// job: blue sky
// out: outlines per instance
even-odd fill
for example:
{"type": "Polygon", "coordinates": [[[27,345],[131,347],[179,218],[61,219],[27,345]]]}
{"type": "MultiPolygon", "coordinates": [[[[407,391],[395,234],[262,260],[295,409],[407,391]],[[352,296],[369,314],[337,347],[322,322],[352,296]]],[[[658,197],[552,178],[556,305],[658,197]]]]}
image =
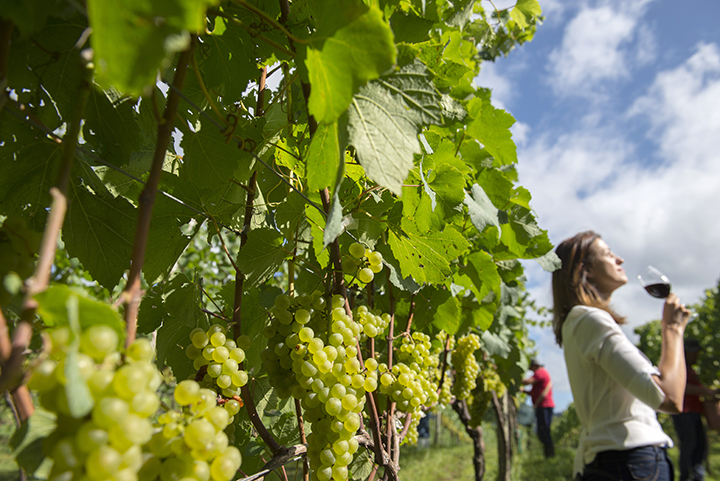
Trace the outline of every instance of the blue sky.
{"type": "MultiPolygon", "coordinates": [[[[509,111],[518,120],[512,131],[518,147],[520,183],[531,191],[538,220],[555,244],[586,228],[598,231],[618,255],[623,257],[630,282],[613,295],[614,308],[629,317],[626,331],[633,340],[632,328],[661,316],[662,302],[647,295],[634,277],[649,263],[665,271],[673,282],[673,289],[685,303],[696,303],[720,277],[720,225],[716,213],[720,197],[720,1],[698,0],[677,3],[668,0],[602,1],[580,0],[539,0],[547,18],[532,42],[515,50],[506,58],[484,64],[476,84],[493,89],[494,104],[509,111]]],[[[531,332],[538,345],[539,357],[553,376],[556,402],[561,410],[572,400],[561,349],[556,346],[551,331],[536,329],[531,332]]],[[[532,262],[526,265],[530,291],[539,304],[551,307],[550,276],[532,262]]],[[[514,5],[514,0],[494,1],[499,8],[514,5]]],[[[482,1],[487,10],[493,6],[487,1],[482,1]]]]}

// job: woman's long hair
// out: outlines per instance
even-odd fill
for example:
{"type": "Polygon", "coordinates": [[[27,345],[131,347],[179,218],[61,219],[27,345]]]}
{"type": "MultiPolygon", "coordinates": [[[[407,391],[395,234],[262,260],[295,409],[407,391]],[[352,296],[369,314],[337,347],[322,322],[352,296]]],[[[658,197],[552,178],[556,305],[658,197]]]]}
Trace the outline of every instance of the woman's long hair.
{"type": "Polygon", "coordinates": [[[601,236],[593,231],[585,231],[565,240],[557,246],[556,252],[562,263],[561,268],[553,272],[552,277],[553,298],[554,302],[553,311],[553,326],[557,343],[562,347],[562,327],[572,307],[582,305],[599,308],[608,312],[618,324],[625,323],[624,318],[611,309],[608,302],[604,300],[597,289],[589,280],[587,276],[587,270],[594,260],[591,251],[591,245],[601,236]]]}

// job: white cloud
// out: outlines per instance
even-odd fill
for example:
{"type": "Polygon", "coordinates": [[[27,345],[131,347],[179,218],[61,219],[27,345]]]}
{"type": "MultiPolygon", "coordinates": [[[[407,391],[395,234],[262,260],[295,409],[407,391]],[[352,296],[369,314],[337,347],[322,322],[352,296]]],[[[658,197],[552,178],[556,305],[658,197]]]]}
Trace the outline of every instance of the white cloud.
{"type": "Polygon", "coordinates": [[[475,78],[474,82],[477,86],[490,89],[492,92],[492,102],[495,107],[499,108],[506,109],[506,105],[510,102],[512,95],[512,84],[509,78],[501,75],[498,71],[497,64],[490,62],[483,62],[479,75],[475,78]]]}
{"type": "MultiPolygon", "coordinates": [[[[561,45],[550,53],[549,80],[555,93],[561,96],[570,94],[585,96],[598,94],[597,90],[605,81],[614,81],[628,77],[631,70],[629,63],[629,52],[636,37],[639,19],[644,11],[646,1],[614,5],[606,2],[602,5],[595,7],[583,6],[577,15],[568,23],[561,45]]],[[[646,61],[654,55],[654,48],[651,33],[647,28],[643,28],[639,37],[639,45],[634,60],[646,61]]]]}
{"type": "MultiPolygon", "coordinates": [[[[698,302],[706,289],[715,285],[720,274],[720,225],[714,218],[720,186],[720,80],[720,48],[714,44],[700,44],[690,58],[676,68],[658,73],[644,96],[632,104],[625,116],[600,110],[591,115],[593,122],[579,122],[555,139],[548,134],[530,139],[520,151],[518,168],[521,184],[529,188],[541,227],[548,230],[554,243],[585,229],[597,230],[615,251],[626,260],[625,266],[630,282],[612,297],[615,307],[628,317],[627,333],[631,334],[634,327],[661,316],[662,303],[644,293],[634,276],[648,263],[660,268],[673,280],[673,288],[685,303],[698,302]],[[625,122],[649,122],[648,139],[656,152],[643,151],[642,139],[630,138],[621,125],[611,126],[615,116],[625,122]]],[[[526,263],[530,292],[541,305],[551,306],[550,276],[533,263],[526,263]]],[[[550,335],[537,336],[540,351],[555,361],[561,352],[550,335]]],[[[564,370],[557,368],[553,374],[561,377],[557,382],[558,390],[565,386],[564,370]]]]}

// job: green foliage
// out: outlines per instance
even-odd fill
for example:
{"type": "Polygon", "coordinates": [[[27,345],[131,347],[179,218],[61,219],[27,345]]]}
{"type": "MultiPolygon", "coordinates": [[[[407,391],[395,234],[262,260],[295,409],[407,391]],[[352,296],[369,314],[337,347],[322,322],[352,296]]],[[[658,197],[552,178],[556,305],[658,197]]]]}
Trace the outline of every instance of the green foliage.
{"type": "MultiPolygon", "coordinates": [[[[70,179],[69,200],[53,277],[58,284],[38,295],[38,315],[47,328],[69,325],[74,335],[95,324],[107,324],[124,337],[124,324],[115,308],[136,246],[137,219],[152,199],[141,196],[153,158],[164,159],[143,264],[145,294],[138,316],[138,332],[154,336],[158,368],[169,367],[177,381],[198,373],[185,352],[192,329],[241,319],[242,332],[253,340],[246,359],[260,407],[278,394],[266,384],[267,367],[260,359],[274,298],[297,283],[303,292],[332,294],[335,270],[355,241],[383,255],[372,283],[362,287],[351,273],[343,277],[351,303],[365,303],[395,315],[397,323],[432,336],[442,329],[457,336],[473,331],[480,335],[485,353],[512,395],[525,369],[532,344],[527,336],[521,259],[537,259],[548,271],[558,266],[546,232],[539,227],[530,207],[531,194],[516,182],[516,149],[510,129],[515,119],[492,105],[489,91],[473,85],[482,61],[502,55],[531,38],[541,17],[537,0],[523,0],[513,8],[486,13],[479,2],[320,0],[292,1],[124,0],[113,3],[31,0],[20,6],[2,0],[1,16],[17,25],[8,48],[6,103],[0,106],[0,215],[7,217],[0,235],[0,276],[5,290],[0,302],[8,320],[19,318],[20,280],[29,277],[50,201],[49,190],[65,172],[70,179]],[[167,126],[160,113],[179,95],[172,145],[155,156],[156,142],[167,126]],[[72,124],[82,128],[77,151],[69,172],[60,163],[72,124]],[[168,86],[181,70],[176,53],[194,47],[181,93],[168,86]],[[91,85],[82,82],[81,60],[91,58],[96,72],[91,85]],[[86,108],[76,101],[79,92],[91,88],[86,108]],[[270,80],[261,95],[259,77],[262,69],[270,80]],[[252,212],[245,213],[249,191],[255,196],[252,212]]],[[[87,413],[93,402],[78,368],[77,345],[70,342],[64,370],[69,413],[76,418],[87,413]]],[[[262,419],[283,444],[297,442],[292,405],[264,411],[262,419]]],[[[260,452],[248,421],[240,415],[237,440],[249,454],[260,452]]],[[[359,455],[349,469],[353,477],[367,477],[370,463],[359,455]]],[[[257,458],[247,465],[261,467],[257,458]]]]}

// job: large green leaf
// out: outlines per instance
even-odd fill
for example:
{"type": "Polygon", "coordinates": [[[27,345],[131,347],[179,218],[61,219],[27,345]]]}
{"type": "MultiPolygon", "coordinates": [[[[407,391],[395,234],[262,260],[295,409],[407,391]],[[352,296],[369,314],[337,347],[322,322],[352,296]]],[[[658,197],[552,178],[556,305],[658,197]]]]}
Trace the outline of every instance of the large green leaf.
{"type": "Polygon", "coordinates": [[[68,326],[70,322],[67,309],[67,302],[70,297],[77,297],[78,303],[78,320],[81,329],[86,329],[94,325],[107,325],[116,331],[121,344],[125,334],[125,324],[117,311],[110,305],[91,298],[79,289],[57,284],[49,287],[44,291],[33,296],[38,303],[37,311],[46,326],[53,327],[68,326]]]}
{"type": "Polygon", "coordinates": [[[79,259],[94,279],[110,290],[116,285],[129,265],[133,246],[137,214],[135,207],[123,198],[106,195],[94,195],[81,186],[74,185],[71,189],[70,204],[63,231],[63,238],[69,254],[79,259]]]}
{"type": "Polygon", "coordinates": [[[415,296],[414,327],[421,329],[426,329],[431,323],[437,330],[444,330],[453,336],[456,333],[460,325],[461,317],[459,300],[448,290],[442,286],[437,288],[425,287],[415,296]]]}
{"type": "Polygon", "coordinates": [[[45,458],[42,447],[43,441],[48,436],[57,428],[57,418],[54,412],[47,411],[40,407],[18,428],[13,435],[9,444],[14,450],[13,454],[18,465],[23,468],[26,473],[32,475],[38,475],[38,479],[42,479],[45,477],[40,475],[40,471],[45,471],[48,464],[52,465],[48,458],[45,458]]]}
{"type": "Polygon", "coordinates": [[[420,152],[420,145],[417,137],[421,127],[427,124],[437,124],[442,122],[439,96],[432,83],[430,75],[424,65],[418,61],[403,68],[397,73],[369,83],[355,95],[348,113],[348,125],[349,141],[357,150],[358,159],[365,169],[367,174],[373,181],[399,195],[404,181],[413,165],[413,155],[420,152]]]}
{"type": "Polygon", "coordinates": [[[161,369],[165,366],[170,366],[178,381],[186,379],[194,373],[193,364],[186,354],[185,349],[190,343],[189,334],[195,328],[200,327],[207,329],[209,325],[206,313],[202,311],[201,294],[200,286],[189,279],[183,274],[179,274],[169,281],[163,289],[163,306],[148,306],[163,309],[166,314],[162,317],[162,326],[157,332],[157,364],[161,369]]]}
{"type": "Polygon", "coordinates": [[[222,17],[215,17],[214,22],[214,28],[211,33],[204,38],[203,48],[196,51],[195,55],[201,65],[202,76],[208,90],[217,92],[227,100],[233,102],[241,99],[249,81],[259,79],[259,71],[254,55],[248,55],[252,50],[254,43],[248,33],[236,24],[222,17]]]}
{"type": "Polygon", "coordinates": [[[468,134],[482,143],[485,148],[494,158],[498,165],[509,165],[517,162],[516,146],[512,139],[510,128],[515,122],[514,118],[503,110],[494,108],[489,101],[480,101],[480,99],[473,99],[472,103],[474,108],[471,108],[470,112],[474,119],[467,127],[468,134]]]}
{"type": "Polygon", "coordinates": [[[145,257],[143,265],[143,272],[147,282],[153,282],[160,276],[166,274],[174,265],[190,241],[190,237],[183,233],[182,227],[193,219],[194,212],[186,207],[162,195],[157,195],[153,209],[152,223],[147,242],[145,257]]]}
{"type": "Polygon", "coordinates": [[[498,214],[498,210],[493,204],[483,189],[475,183],[472,188],[472,194],[466,193],[465,201],[471,221],[478,230],[481,233],[487,225],[493,225],[500,229],[500,222],[498,214]]]}
{"type": "Polygon", "coordinates": [[[268,228],[254,229],[249,232],[247,242],[240,250],[237,261],[238,266],[246,278],[246,284],[248,288],[262,283],[277,272],[288,254],[288,247],[283,242],[284,236],[276,230],[268,228]]]}
{"type": "Polygon", "coordinates": [[[149,2],[134,0],[118,0],[111,2],[99,0],[88,0],[87,5],[89,22],[93,32],[91,40],[95,55],[96,79],[104,88],[115,86],[123,93],[135,96],[142,94],[145,89],[155,84],[158,70],[169,66],[171,55],[186,48],[190,41],[190,33],[201,32],[205,29],[205,11],[208,4],[215,3],[205,0],[156,0],[149,2]]]}
{"type": "MultiPolygon", "coordinates": [[[[249,179],[255,162],[253,157],[249,153],[238,147],[236,143],[226,137],[210,122],[206,121],[196,132],[184,134],[181,145],[185,153],[183,157],[184,161],[181,173],[188,177],[197,188],[216,189],[229,183],[233,180],[243,183],[249,179]]],[[[262,140],[262,134],[249,123],[238,127],[237,133],[248,140],[248,148],[262,140]]]]}
{"type": "Polygon", "coordinates": [[[93,147],[94,153],[106,161],[118,166],[122,166],[128,163],[136,151],[140,149],[141,136],[137,119],[137,115],[134,109],[135,105],[126,98],[118,98],[117,94],[112,92],[105,93],[101,90],[93,88],[85,108],[85,118],[83,130],[84,140],[93,147]],[[107,94],[114,94],[112,100],[107,94]]]}
{"type": "MultiPolygon", "coordinates": [[[[308,48],[307,53],[306,64],[312,89],[308,103],[309,112],[321,123],[332,123],[344,113],[358,88],[368,81],[377,78],[391,67],[395,61],[395,48],[391,30],[378,9],[370,8],[366,13],[357,17],[351,22],[334,31],[331,37],[323,39],[322,49],[308,48]]],[[[324,16],[326,20],[336,18],[332,16],[324,16]]]]}
{"type": "Polygon", "coordinates": [[[5,114],[0,119],[0,211],[5,215],[16,214],[24,216],[29,224],[40,230],[44,225],[46,218],[46,209],[50,204],[51,199],[49,191],[56,181],[57,174],[59,169],[62,147],[41,135],[37,135],[30,127],[11,116],[5,114]]]}
{"type": "Polygon", "coordinates": [[[396,258],[398,259],[403,277],[410,276],[418,283],[438,284],[443,283],[452,273],[451,263],[471,245],[457,230],[450,226],[442,231],[435,231],[423,233],[418,232],[411,223],[406,222],[402,233],[390,232],[388,241],[396,258]]]}
{"type": "Polygon", "coordinates": [[[307,155],[308,189],[315,191],[334,186],[338,170],[341,160],[341,151],[339,142],[337,121],[329,124],[320,124],[312,139],[307,155]]]}

